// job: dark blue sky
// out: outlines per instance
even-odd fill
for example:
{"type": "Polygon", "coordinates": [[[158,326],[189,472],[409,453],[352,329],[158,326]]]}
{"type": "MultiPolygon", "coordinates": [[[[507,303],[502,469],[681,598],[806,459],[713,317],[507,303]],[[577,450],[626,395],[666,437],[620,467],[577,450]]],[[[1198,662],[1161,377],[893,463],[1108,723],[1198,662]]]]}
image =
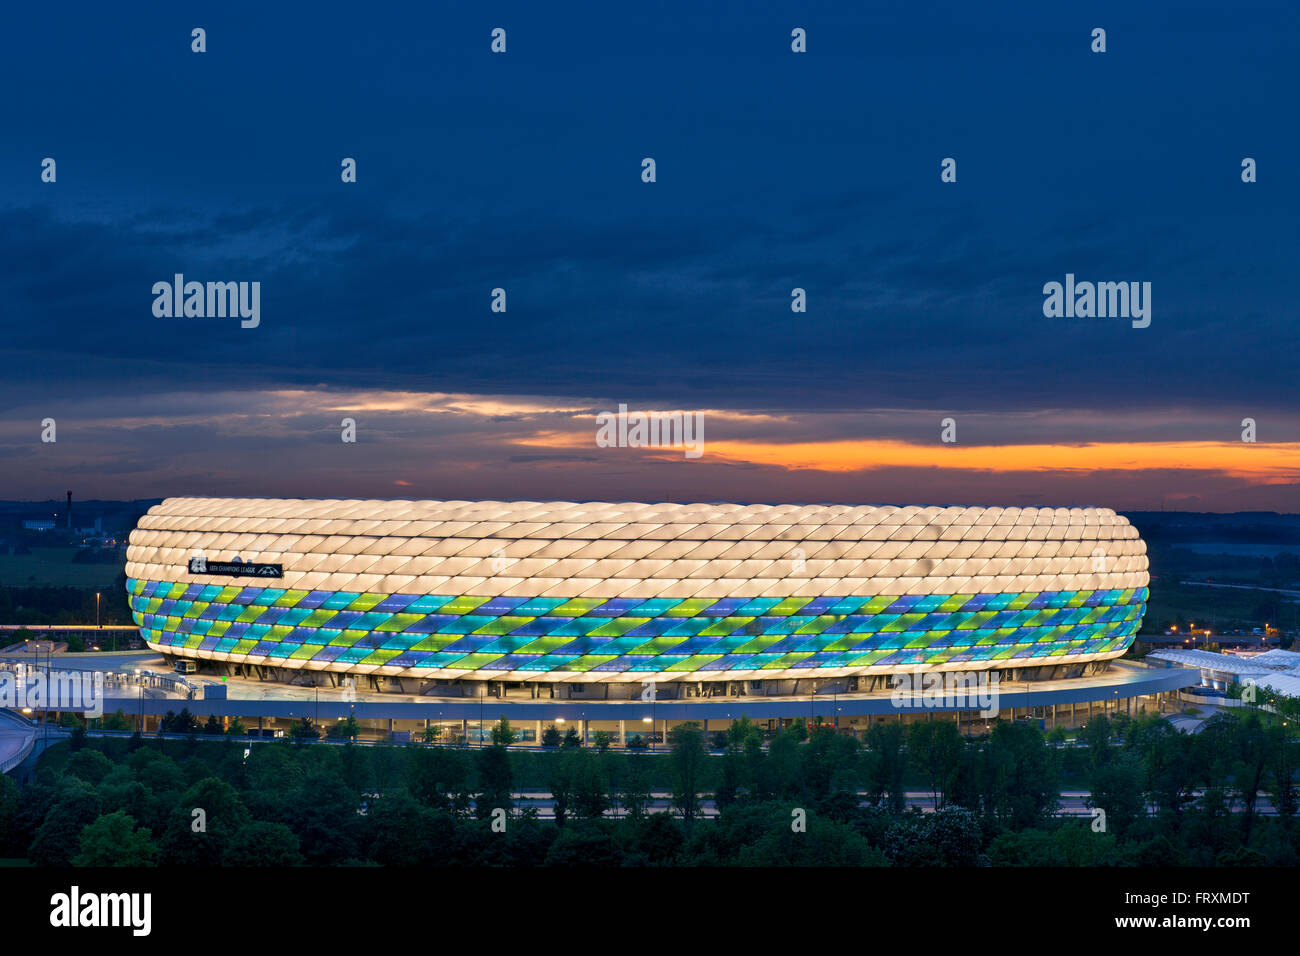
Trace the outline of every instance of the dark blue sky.
{"type": "MultiPolygon", "coordinates": [[[[0,277],[8,371],[0,388],[0,497],[38,497],[76,475],[89,495],[286,492],[284,468],[314,475],[308,493],[607,497],[613,495],[806,499],[909,492],[916,476],[842,486],[747,459],[748,486],[730,469],[610,459],[595,448],[523,454],[520,434],[588,429],[590,411],[621,403],[786,417],[770,431],[716,419],[716,441],[934,443],[942,415],[970,425],[960,440],[981,444],[1236,441],[1242,416],[1259,419],[1261,441],[1288,443],[1261,499],[1206,459],[1177,481],[1154,467],[1145,486],[1100,486],[1095,503],[1136,507],[1167,493],[1206,507],[1290,506],[1290,445],[1300,441],[1296,375],[1297,138],[1293,100],[1300,73],[1300,13],[1283,1],[1232,5],[967,3],[334,5],[167,4],[24,6],[8,11],[1,38],[0,277]],[[1084,279],[1152,282],[1153,324],[1043,318],[1041,286],[1070,272],[1084,279]],[[151,285],[179,271],[194,279],[261,281],[263,323],[153,317],[151,285]],[[528,396],[490,414],[429,410],[397,395],[528,396]],[[374,409],[360,420],[364,459],[339,460],[338,409],[374,409]],[[44,416],[60,421],[57,449],[36,441],[44,416]],[[793,286],[808,289],[808,314],[789,312],[793,286]],[[342,157],[358,159],[358,183],[339,182],[342,157]],[[1259,183],[1240,182],[1242,157],[1259,161],[1259,183]],[[940,183],[939,161],[957,158],[958,183],[940,183]],[[489,52],[491,29],[508,30],[508,53],[489,52]],[[58,160],[58,183],[39,182],[44,156],[58,160]],[[790,52],[792,28],[808,30],[808,54],[790,52]],[[509,312],[488,311],[495,286],[507,288],[509,312]],[[208,53],[189,52],[194,26],[207,29],[208,53]],[[1107,29],[1107,53],[1089,52],[1092,28],[1107,29]],[[658,183],[639,181],[644,156],[658,161],[658,183]]],[[[1054,494],[1052,481],[1016,473],[1002,487],[941,473],[916,493],[938,501],[1054,494]]]]}

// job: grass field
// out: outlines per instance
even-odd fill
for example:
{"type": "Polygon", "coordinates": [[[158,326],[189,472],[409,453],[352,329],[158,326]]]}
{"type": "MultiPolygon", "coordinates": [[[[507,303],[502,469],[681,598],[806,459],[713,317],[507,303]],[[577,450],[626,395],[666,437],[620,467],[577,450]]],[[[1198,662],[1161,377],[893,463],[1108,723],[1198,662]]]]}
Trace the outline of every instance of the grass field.
{"type": "Polygon", "coordinates": [[[0,585],[15,586],[37,585],[70,586],[87,588],[112,587],[124,564],[116,563],[74,563],[73,559],[80,549],[69,547],[32,548],[30,554],[14,555],[0,555],[0,585]]]}

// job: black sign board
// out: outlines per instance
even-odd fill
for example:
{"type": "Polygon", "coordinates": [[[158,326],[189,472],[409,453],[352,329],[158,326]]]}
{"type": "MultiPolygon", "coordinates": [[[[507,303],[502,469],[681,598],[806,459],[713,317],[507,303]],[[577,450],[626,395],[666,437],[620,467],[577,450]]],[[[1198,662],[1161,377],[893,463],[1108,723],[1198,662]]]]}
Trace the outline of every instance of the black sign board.
{"type": "Polygon", "coordinates": [[[278,578],[283,577],[283,569],[281,564],[243,562],[238,560],[227,562],[210,561],[200,557],[190,558],[188,569],[190,573],[242,577],[269,577],[278,578]]]}

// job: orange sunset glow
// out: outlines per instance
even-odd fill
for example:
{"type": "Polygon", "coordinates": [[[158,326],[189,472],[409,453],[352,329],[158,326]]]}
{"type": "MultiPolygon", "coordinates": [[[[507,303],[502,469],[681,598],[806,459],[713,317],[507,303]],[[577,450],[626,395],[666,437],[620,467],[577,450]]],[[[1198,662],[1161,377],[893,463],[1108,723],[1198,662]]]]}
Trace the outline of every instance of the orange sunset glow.
{"type": "MultiPolygon", "coordinates": [[[[705,441],[706,454],[711,458],[798,470],[845,472],[893,467],[938,468],[994,472],[1071,472],[1163,470],[1212,471],[1262,484],[1284,484],[1300,479],[1300,442],[1263,444],[1200,441],[998,445],[926,444],[871,439],[784,443],[743,440],[705,441]]],[[[515,438],[517,444],[553,448],[582,448],[592,443],[586,434],[549,431],[527,438],[515,438]]],[[[660,459],[680,455],[678,450],[659,448],[639,452],[660,459]]]]}

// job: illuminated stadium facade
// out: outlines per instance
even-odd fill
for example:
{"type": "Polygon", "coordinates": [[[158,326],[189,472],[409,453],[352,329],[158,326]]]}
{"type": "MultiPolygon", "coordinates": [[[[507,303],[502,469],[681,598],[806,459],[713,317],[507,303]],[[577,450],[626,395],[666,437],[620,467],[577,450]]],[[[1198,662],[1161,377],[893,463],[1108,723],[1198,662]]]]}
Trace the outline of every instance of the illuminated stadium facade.
{"type": "Polygon", "coordinates": [[[994,671],[1019,681],[1081,677],[1097,673],[1129,647],[1141,623],[1150,583],[1144,543],[1126,519],[1105,508],[1007,508],[174,498],[150,509],[130,538],[126,564],[131,608],[148,646],[169,657],[207,662],[205,667],[290,681],[310,675],[366,675],[374,688],[426,694],[478,693],[466,686],[494,682],[502,688],[600,685],[605,699],[631,699],[646,685],[691,684],[697,696],[799,693],[829,681],[848,693],[886,687],[891,675],[924,671],[994,671]]]}

